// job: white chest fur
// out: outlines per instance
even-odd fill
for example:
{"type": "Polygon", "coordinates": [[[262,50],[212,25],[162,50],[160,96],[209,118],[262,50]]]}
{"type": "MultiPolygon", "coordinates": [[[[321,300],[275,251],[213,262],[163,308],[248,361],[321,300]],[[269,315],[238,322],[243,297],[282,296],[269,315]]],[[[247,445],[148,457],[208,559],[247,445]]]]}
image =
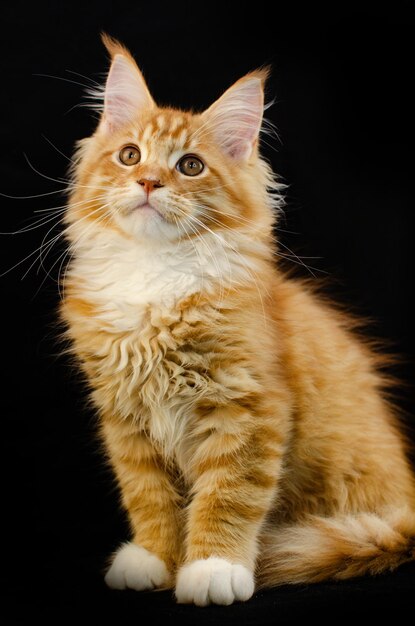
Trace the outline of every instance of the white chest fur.
{"type": "Polygon", "coordinates": [[[89,302],[95,302],[100,305],[102,324],[116,331],[136,330],[139,326],[142,314],[149,306],[160,307],[165,310],[174,307],[175,303],[201,290],[210,290],[215,282],[224,282],[230,274],[229,250],[224,241],[218,236],[194,242],[167,243],[163,246],[154,242],[141,244],[131,239],[104,232],[99,234],[84,247],[78,250],[72,271],[82,280],[84,295],[89,302]]]}

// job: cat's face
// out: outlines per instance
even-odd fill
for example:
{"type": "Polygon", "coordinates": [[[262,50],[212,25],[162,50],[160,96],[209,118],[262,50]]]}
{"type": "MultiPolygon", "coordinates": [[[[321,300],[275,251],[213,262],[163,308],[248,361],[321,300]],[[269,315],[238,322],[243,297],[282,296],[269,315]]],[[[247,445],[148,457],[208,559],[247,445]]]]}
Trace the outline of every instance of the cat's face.
{"type": "MultiPolygon", "coordinates": [[[[169,108],[160,108],[154,103],[142,76],[130,55],[119,44],[106,40],[113,59],[105,89],[103,115],[96,133],[82,144],[80,161],[76,173],[76,188],[68,221],[83,220],[94,223],[96,228],[112,228],[139,240],[176,240],[198,236],[204,232],[239,228],[252,230],[261,228],[261,221],[272,221],[264,216],[265,189],[270,180],[269,170],[257,156],[257,141],[262,118],[264,73],[253,73],[240,80],[204,113],[194,114],[169,108]]],[[[263,225],[267,231],[270,224],[263,225]]]]}

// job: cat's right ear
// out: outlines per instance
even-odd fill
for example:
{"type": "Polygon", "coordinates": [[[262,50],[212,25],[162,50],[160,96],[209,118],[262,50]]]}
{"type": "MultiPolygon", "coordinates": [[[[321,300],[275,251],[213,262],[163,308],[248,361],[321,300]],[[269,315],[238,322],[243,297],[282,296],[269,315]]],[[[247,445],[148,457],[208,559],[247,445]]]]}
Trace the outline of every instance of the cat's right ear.
{"type": "Polygon", "coordinates": [[[103,34],[102,38],[103,42],[111,56],[112,61],[105,85],[103,112],[101,122],[101,128],[107,132],[113,132],[134,119],[141,110],[154,108],[155,104],[144,79],[134,59],[125,47],[110,36],[103,34]]]}

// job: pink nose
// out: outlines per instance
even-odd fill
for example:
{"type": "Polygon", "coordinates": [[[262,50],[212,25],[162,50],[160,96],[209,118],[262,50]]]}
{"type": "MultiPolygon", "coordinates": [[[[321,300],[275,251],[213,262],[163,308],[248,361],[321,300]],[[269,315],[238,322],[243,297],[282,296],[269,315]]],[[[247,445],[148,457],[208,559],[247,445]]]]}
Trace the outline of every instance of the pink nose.
{"type": "Polygon", "coordinates": [[[138,179],[138,184],[142,186],[147,194],[150,194],[150,192],[157,188],[160,188],[165,186],[161,184],[159,179],[155,179],[143,178],[139,180],[138,179]]]}

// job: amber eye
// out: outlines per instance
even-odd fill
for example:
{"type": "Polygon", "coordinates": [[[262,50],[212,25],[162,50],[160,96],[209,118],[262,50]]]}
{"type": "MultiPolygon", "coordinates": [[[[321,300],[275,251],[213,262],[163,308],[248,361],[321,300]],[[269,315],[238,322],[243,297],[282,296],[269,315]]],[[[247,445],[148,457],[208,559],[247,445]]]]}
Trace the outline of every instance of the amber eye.
{"type": "Polygon", "coordinates": [[[176,168],[183,174],[187,176],[197,176],[203,171],[204,167],[204,163],[197,157],[193,155],[185,155],[177,162],[176,168]]]}
{"type": "Polygon", "coordinates": [[[124,165],[131,166],[136,164],[140,161],[141,155],[139,148],[133,145],[127,145],[120,150],[119,155],[120,160],[124,165]]]}

